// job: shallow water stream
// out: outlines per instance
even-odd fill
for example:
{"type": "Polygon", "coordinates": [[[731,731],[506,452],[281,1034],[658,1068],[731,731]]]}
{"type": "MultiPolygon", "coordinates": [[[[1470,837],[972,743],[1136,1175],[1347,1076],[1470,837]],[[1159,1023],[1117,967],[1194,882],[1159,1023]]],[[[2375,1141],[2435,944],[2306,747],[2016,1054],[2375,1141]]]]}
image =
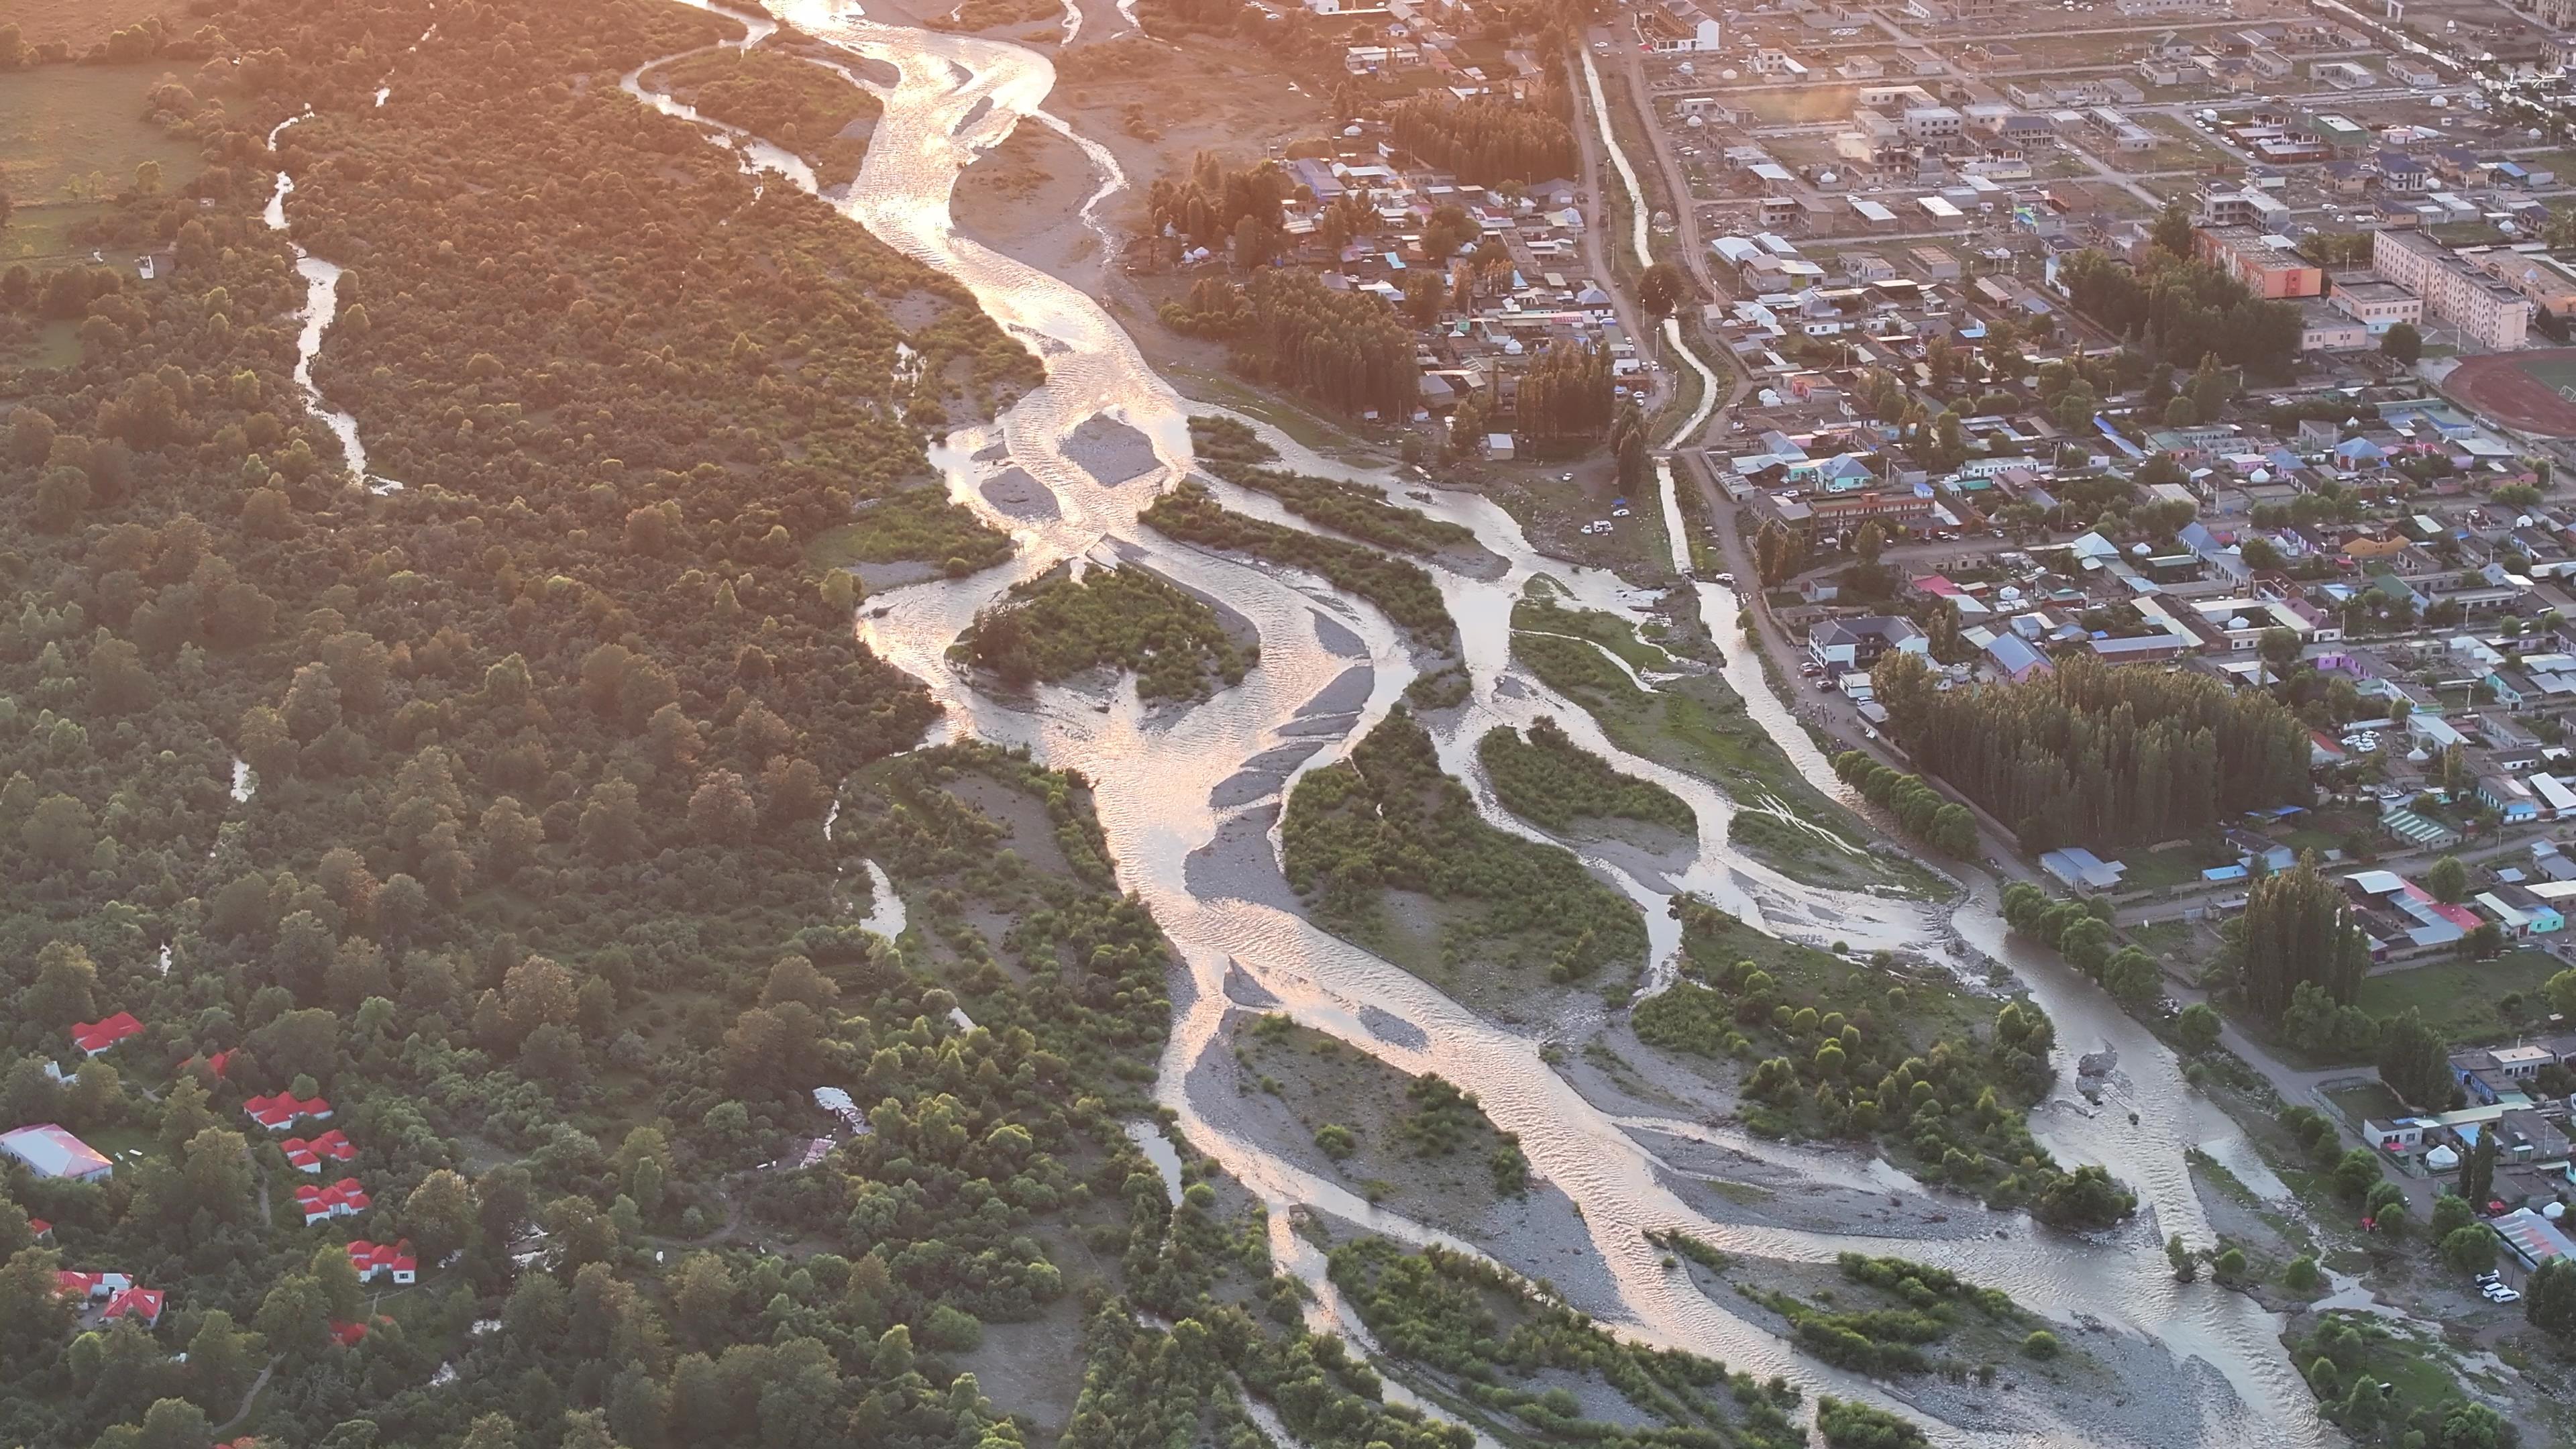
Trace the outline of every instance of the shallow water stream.
{"type": "MultiPolygon", "coordinates": [[[[1409,1071],[1434,1070],[1474,1093],[1500,1127],[1517,1134],[1537,1173],[1577,1203],[1599,1261],[1600,1316],[1628,1334],[1841,1395],[1890,1401],[1866,1382],[1812,1362],[1663,1267],[1641,1232],[1677,1226],[1729,1250],[1819,1262],[1842,1250],[1898,1253],[1955,1268],[2043,1313],[2147,1334],[2201,1364],[2191,1401],[2169,1405],[2177,1443],[2277,1446],[2325,1442],[2306,1392],[2276,1341],[2274,1320],[2239,1295],[2172,1284],[2160,1247],[2165,1232],[2210,1236],[2183,1164],[2185,1148],[2251,1161],[2232,1123],[2186,1090],[2173,1055],[2063,964],[2005,938],[1992,881],[1976,876],[1957,905],[1937,906],[1803,885],[1727,846],[1726,819],[1741,806],[1702,781],[1616,750],[1592,721],[1509,660],[1509,610],[1526,583],[1545,573],[1577,604],[1637,618],[1651,601],[1612,576],[1540,557],[1508,514],[1477,496],[1434,490],[1424,510],[1464,524],[1508,567],[1494,579],[1434,570],[1461,629],[1473,700],[1430,720],[1442,757],[1496,826],[1537,836],[1493,802],[1473,750],[1487,729],[1553,714],[1582,745],[1677,792],[1701,815],[1695,853],[1670,881],[1646,881],[1597,856],[1587,862],[1645,911],[1659,968],[1679,945],[1665,906],[1677,887],[1808,944],[1938,951],[1954,933],[2010,966],[2057,1022],[2066,1079],[2076,1053],[2113,1048],[2120,1067],[2098,1109],[2067,1092],[2034,1115],[2034,1130],[2066,1162],[2103,1162],[2141,1194],[2144,1222],[2098,1245],[2012,1223],[2006,1237],[1934,1242],[1715,1225],[1686,1206],[1637,1132],[1742,1142],[1703,1124],[1616,1118],[1587,1101],[1541,1059],[1542,1036],[1484,1020],[1428,983],[1304,922],[1239,857],[1192,872],[1189,860],[1227,824],[1264,831],[1297,773],[1338,758],[1397,701],[1417,667],[1384,617],[1303,574],[1204,554],[1139,526],[1134,514],[1191,465],[1187,404],[1151,369],[1118,323],[1086,291],[956,233],[948,204],[959,170],[1027,119],[1075,138],[1102,180],[1083,217],[1110,242],[1098,204],[1124,182],[1107,152],[1041,109],[1055,78],[1045,56],[1004,42],[882,25],[830,0],[777,0],[776,16],[821,39],[899,70],[876,129],[857,183],[824,198],[882,240],[967,285],[987,312],[1045,358],[1049,380],[990,427],[962,431],[933,453],[956,498],[1017,537],[1010,565],[870,597],[859,624],[870,647],[927,682],[946,709],[940,730],[1026,745],[1046,763],[1086,773],[1125,884],[1145,898],[1187,963],[1157,1092],[1193,1143],[1271,1203],[1278,1222],[1298,1202],[1416,1243],[1440,1238],[1236,1136],[1198,1111],[1185,1084],[1230,1010],[1222,983],[1235,963],[1299,1018],[1409,1071]],[[1129,687],[1108,703],[1074,689],[1041,690],[1034,705],[987,699],[944,656],[975,612],[1022,578],[1111,549],[1224,604],[1260,633],[1260,662],[1243,683],[1190,710],[1143,709],[1129,687]],[[1065,455],[1073,429],[1105,413],[1144,433],[1160,465],[1145,477],[1108,485],[1065,455]],[[1210,793],[1266,751],[1321,737],[1327,743],[1259,799],[1215,807],[1210,793]],[[978,485],[1010,466],[1053,494],[1060,517],[1035,523],[997,513],[978,485]]],[[[1701,611],[1727,654],[1726,677],[1808,780],[1840,795],[1825,758],[1778,699],[1739,631],[1733,592],[1701,584],[1701,611]]],[[[1744,1142],[1787,1185],[1851,1180],[1854,1160],[1744,1142]]],[[[2104,1443],[2069,1425],[2004,1433],[1928,1424],[1941,1443],[2104,1443]]],[[[1397,479],[1319,456],[1249,418],[1292,468],[1396,488],[1397,479]]],[[[792,155],[708,123],[751,166],[811,190],[815,180],[792,155]]],[[[1271,498],[1214,482],[1227,507],[1303,528],[1271,498]]],[[[626,86],[673,114],[704,120],[641,86],[642,68],[626,86]]],[[[1314,1282],[1322,1267],[1311,1251],[1282,1263],[1314,1282]]],[[[1665,510],[1678,550],[1682,525],[1666,481],[1665,510]]]]}

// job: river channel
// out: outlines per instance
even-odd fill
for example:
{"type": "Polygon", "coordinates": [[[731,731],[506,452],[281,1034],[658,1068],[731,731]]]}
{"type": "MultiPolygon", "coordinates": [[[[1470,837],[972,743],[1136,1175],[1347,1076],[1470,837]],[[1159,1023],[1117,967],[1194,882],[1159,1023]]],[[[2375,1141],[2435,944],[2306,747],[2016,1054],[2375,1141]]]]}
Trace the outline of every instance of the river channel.
{"type": "MultiPolygon", "coordinates": [[[[2165,1233],[2212,1239],[2183,1162],[2187,1148],[2207,1150],[2263,1190],[2278,1188],[2229,1120],[2184,1085],[2174,1055],[2058,960],[2006,938],[1992,879],[1971,872],[1957,900],[1940,906],[1803,885],[1730,848],[1725,822],[1740,805],[1702,781],[1619,751],[1589,719],[1510,660],[1512,601],[1542,574],[1578,604],[1639,619],[1655,601],[1613,576],[1540,556],[1508,514],[1485,500],[1320,456],[1251,418],[1291,468],[1370,483],[1468,529],[1507,566],[1494,578],[1433,570],[1462,634],[1473,699],[1427,719],[1444,760],[1495,826],[1543,839],[1499,807],[1481,778],[1473,743],[1491,727],[1554,715],[1583,746],[1684,796],[1702,821],[1696,858],[1669,881],[1642,881],[1606,858],[1586,862],[1645,911],[1659,980],[1678,944],[1669,892],[1688,889],[1775,933],[1812,944],[1936,952],[1956,938],[2006,964],[2058,1024],[2061,1079],[2071,1081],[2075,1054],[2112,1049],[2119,1063],[2098,1106],[2066,1091],[2034,1113],[2033,1130],[2065,1163],[2102,1162],[2140,1194],[2142,1224],[2095,1244],[2014,1222],[2002,1238],[1920,1241],[1720,1225],[1686,1207],[1636,1130],[1657,1136],[1658,1123],[1608,1116],[1541,1059],[1546,1032],[1503,1028],[1402,971],[1191,859],[1224,831],[1276,836],[1276,808],[1298,773],[1338,758],[1395,704],[1418,666],[1378,612],[1307,575],[1203,553],[1141,527],[1134,515],[1191,467],[1188,404],[1150,368],[1119,324],[1084,290],[958,234],[948,206],[959,171],[1024,121],[1049,126],[1081,144],[1100,182],[1083,214],[1115,256],[1099,205],[1127,182],[1111,156],[1042,109],[1055,77],[1044,55],[1009,43],[882,24],[832,0],[776,0],[777,19],[901,74],[890,87],[857,77],[885,103],[857,182],[823,198],[885,242],[965,284],[990,316],[1041,354],[1048,380],[989,427],[961,431],[932,453],[955,497],[1015,536],[1019,553],[1007,566],[871,596],[859,624],[870,647],[927,682],[945,708],[940,731],[1013,743],[1089,777],[1125,884],[1145,898],[1187,964],[1157,1091],[1191,1141],[1272,1205],[1275,1222],[1300,1203],[1412,1242],[1439,1238],[1209,1122],[1185,1087],[1225,1019],[1228,968],[1240,968],[1296,1017],[1410,1072],[1434,1070],[1475,1094],[1500,1128],[1517,1134],[1537,1174],[1573,1199],[1608,1276],[1603,1321],[1642,1341],[1687,1348],[1815,1390],[1893,1403],[1868,1382],[1815,1363],[1663,1267],[1642,1231],[1679,1227],[1730,1251],[1816,1262],[1846,1250],[1896,1253],[1953,1268],[2051,1317],[2150,1336],[2193,1367],[2187,1401],[2169,1405],[2178,1443],[2278,1446],[2329,1442],[2266,1314],[2241,1295],[2173,1284],[2160,1248],[2165,1233]],[[1067,560],[1135,561],[1232,609],[1260,633],[1260,663],[1242,684],[1184,711],[1069,689],[1042,689],[1034,703],[988,699],[945,656],[961,629],[1011,585],[1067,560]],[[1108,482],[1066,454],[1074,429],[1103,414],[1145,434],[1157,465],[1141,477],[1108,482]],[[1034,523],[994,511],[978,485],[1011,466],[1053,494],[1059,517],[1034,523]],[[1267,755],[1272,774],[1234,779],[1267,755]]],[[[1774,692],[1740,629],[1732,590],[1699,584],[1701,612],[1727,654],[1726,676],[1807,780],[1840,797],[1827,761],[1774,692]]],[[[815,178],[795,158],[644,92],[637,71],[627,89],[692,121],[783,181],[813,190],[815,178]]],[[[2109,1443],[2070,1425],[2029,1426],[2006,1430],[1926,1424],[1943,1444],[2109,1443]]],[[[1850,1159],[1744,1142],[1790,1184],[1855,1177],[1850,1159]]],[[[1227,508],[1305,529],[1270,498],[1208,479],[1227,508]]],[[[1703,1123],[1674,1123],[1670,1134],[1732,1141],[1703,1123]]],[[[1320,1266],[1308,1252],[1282,1262],[1314,1281],[1320,1266]]],[[[1664,507],[1680,540],[1668,471],[1664,507]]]]}

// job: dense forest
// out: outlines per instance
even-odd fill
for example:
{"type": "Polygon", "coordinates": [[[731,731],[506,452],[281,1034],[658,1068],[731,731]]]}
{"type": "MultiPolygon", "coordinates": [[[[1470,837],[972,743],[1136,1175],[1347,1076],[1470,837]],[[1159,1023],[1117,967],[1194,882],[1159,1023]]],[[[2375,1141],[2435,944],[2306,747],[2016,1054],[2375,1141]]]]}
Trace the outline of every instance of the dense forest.
{"type": "Polygon", "coordinates": [[[1400,707],[1364,738],[1347,759],[1300,776],[1282,821],[1283,863],[1292,886],[1315,899],[1320,919],[1362,938],[1376,938],[1387,930],[1385,892],[1417,892],[1442,905],[1441,960],[1449,968],[1469,963],[1507,968],[1544,964],[1552,981],[1575,981],[1613,963],[1642,964],[1647,937],[1634,903],[1592,878],[1570,852],[1497,829],[1480,819],[1466,787],[1443,772],[1428,733],[1400,707]]]}
{"type": "Polygon", "coordinates": [[[1061,680],[1105,664],[1137,673],[1143,699],[1204,699],[1217,684],[1240,683],[1258,648],[1248,643],[1239,647],[1208,604],[1140,567],[1093,568],[1077,576],[1063,566],[1015,587],[1004,600],[980,614],[951,650],[1014,686],[1061,680]]]}
{"type": "Polygon", "coordinates": [[[973,746],[904,756],[934,713],[924,693],[853,640],[851,578],[810,559],[881,552],[857,501],[910,494],[926,430],[1027,387],[1038,371],[958,290],[786,188],[756,186],[693,129],[619,96],[618,75],[732,30],[699,10],[638,0],[308,5],[251,0],[220,12],[216,69],[154,99],[206,156],[202,172],[117,204],[116,225],[166,240],[177,263],[147,284],[120,267],[29,277],[6,304],[79,326],[78,360],[0,378],[0,583],[0,860],[14,886],[0,920],[0,1091],[9,1123],[58,1121],[119,1155],[101,1184],[7,1176],[0,1195],[0,1443],[159,1449],[240,1434],[287,1446],[532,1449],[857,1442],[890,1446],[1240,1442],[1257,1396],[1309,1442],[1455,1449],[1462,1436],[1384,1407],[1368,1369],[1304,1330],[1244,1197],[1189,1170],[1176,1199],[1124,1133],[1166,1037],[1168,951],[1142,905],[1116,891],[1082,782],[973,746]],[[303,281],[258,212],[272,185],[266,128],[311,102],[315,118],[284,133],[295,237],[350,268],[320,372],[400,491],[360,489],[290,377],[303,281]],[[372,1207],[308,1228],[290,1190],[302,1179],[242,1101],[269,1092],[328,1098],[372,1207]],[[115,1270],[168,1295],[159,1320],[75,1329],[56,1270],[115,1270]],[[1061,1412],[986,1399],[975,1368],[1041,1360],[1065,1387],[1061,1412]],[[913,907],[899,948],[857,930],[866,859],[885,867],[913,907]],[[59,1084],[71,1024],[121,1012],[142,1029],[59,1084]],[[419,1284],[359,1283],[346,1243],[409,1241],[419,1284]],[[987,1327],[1045,1318],[1040,1351],[988,1358],[987,1327]],[[817,1086],[851,1093],[847,1118],[816,1109],[817,1086]]]}
{"type": "Polygon", "coordinates": [[[1882,662],[1874,675],[1895,736],[1926,771],[1947,780],[2017,832],[2025,849],[2039,851],[2070,844],[2095,846],[2158,841],[2206,830],[2248,811],[2312,801],[2306,728],[2267,694],[2238,691],[2211,677],[2069,658],[2053,674],[1966,690],[1936,690],[1922,661],[1899,653],[1882,662]]]}
{"type": "Polygon", "coordinates": [[[1411,333],[1386,302],[1373,293],[1329,290],[1313,273],[1262,267],[1240,286],[1211,277],[1195,285],[1187,300],[1163,305],[1162,320],[1178,332],[1228,341],[1236,368],[1256,380],[1307,394],[1342,412],[1372,415],[1399,422],[1412,418],[1419,377],[1411,333]]]}
{"type": "Polygon", "coordinates": [[[1321,526],[1380,547],[1426,557],[1448,548],[1473,547],[1475,534],[1467,527],[1395,505],[1380,488],[1260,466],[1277,459],[1276,451],[1260,440],[1248,425],[1230,417],[1194,416],[1189,420],[1194,454],[1201,468],[1225,481],[1275,497],[1291,512],[1321,526]]]}
{"type": "Polygon", "coordinates": [[[1577,168],[1577,151],[1560,90],[1546,101],[1524,102],[1495,96],[1460,101],[1444,91],[1430,91],[1396,102],[1383,109],[1394,139],[1429,165],[1452,172],[1460,182],[1481,187],[1571,177],[1577,168]]]}
{"type": "Polygon", "coordinates": [[[1577,444],[1587,449],[1607,432],[1613,420],[1613,391],[1608,354],[1587,344],[1551,344],[1519,377],[1514,409],[1515,431],[1527,442],[1540,446],[1577,444]]]}

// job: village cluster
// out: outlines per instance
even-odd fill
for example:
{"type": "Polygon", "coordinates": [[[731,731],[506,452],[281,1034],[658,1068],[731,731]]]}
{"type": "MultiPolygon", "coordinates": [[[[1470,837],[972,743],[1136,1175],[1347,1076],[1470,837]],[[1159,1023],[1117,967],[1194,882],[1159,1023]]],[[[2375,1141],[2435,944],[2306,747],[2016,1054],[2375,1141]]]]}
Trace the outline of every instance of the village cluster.
{"type": "MultiPolygon", "coordinates": [[[[369,1192],[355,1175],[320,1182],[325,1173],[356,1161],[358,1149],[340,1128],[324,1126],[336,1113],[328,1098],[281,1093],[245,1095],[239,1108],[249,1123],[271,1140],[287,1169],[315,1180],[292,1188],[293,1211],[307,1229],[366,1215],[375,1207],[369,1192]]],[[[38,1177],[77,1182],[105,1182],[117,1169],[117,1159],[55,1122],[23,1124],[0,1134],[0,1152],[38,1177]]],[[[166,1302],[166,1292],[135,1283],[128,1274],[113,1269],[65,1269],[59,1272],[61,1293],[85,1305],[77,1322],[86,1330],[129,1317],[148,1328],[159,1324],[166,1302]]],[[[407,1287],[417,1281],[419,1265],[409,1242],[350,1239],[345,1246],[359,1282],[407,1287]]],[[[146,1034],[144,1023],[122,1010],[95,1022],[73,1023],[67,1031],[83,1060],[100,1057],[146,1034]]],[[[199,1070],[215,1084],[225,1081],[227,1052],[181,1063],[181,1070],[199,1070]]],[[[329,1332],[345,1346],[365,1338],[366,1323],[332,1322],[329,1332]]],[[[39,1240],[51,1240],[51,1224],[38,1220],[30,1223],[39,1240]]],[[[70,1080],[59,1064],[48,1064],[56,1080],[70,1080]]],[[[125,1155],[139,1159],[144,1150],[133,1147],[125,1155]]]]}

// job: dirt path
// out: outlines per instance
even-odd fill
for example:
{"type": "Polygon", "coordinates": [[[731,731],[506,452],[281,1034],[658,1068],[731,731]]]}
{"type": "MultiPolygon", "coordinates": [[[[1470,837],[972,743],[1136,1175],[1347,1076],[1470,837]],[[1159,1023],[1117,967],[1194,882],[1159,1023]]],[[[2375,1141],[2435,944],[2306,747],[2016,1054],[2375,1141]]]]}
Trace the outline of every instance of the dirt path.
{"type": "Polygon", "coordinates": [[[233,1414],[220,1424],[213,1426],[212,1434],[221,1436],[242,1422],[248,1415],[258,1396],[269,1382],[284,1356],[280,1355],[271,1359],[262,1368],[244,1394],[241,1402],[233,1414]]]}

